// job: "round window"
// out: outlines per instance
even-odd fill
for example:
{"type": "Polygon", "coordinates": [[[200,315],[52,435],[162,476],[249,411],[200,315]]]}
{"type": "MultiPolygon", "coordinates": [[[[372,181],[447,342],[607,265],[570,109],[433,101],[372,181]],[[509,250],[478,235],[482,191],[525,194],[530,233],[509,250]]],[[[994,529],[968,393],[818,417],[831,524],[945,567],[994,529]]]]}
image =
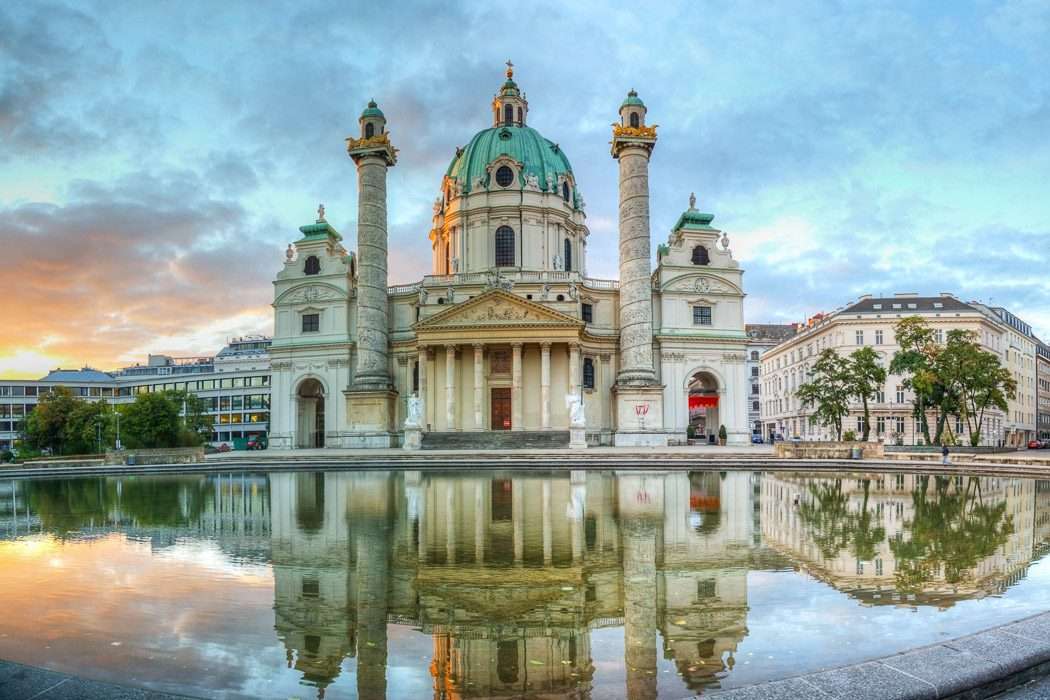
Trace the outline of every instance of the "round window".
{"type": "Polygon", "coordinates": [[[501,187],[507,187],[514,181],[514,175],[512,169],[507,166],[500,166],[497,170],[495,175],[497,184],[501,187]]]}

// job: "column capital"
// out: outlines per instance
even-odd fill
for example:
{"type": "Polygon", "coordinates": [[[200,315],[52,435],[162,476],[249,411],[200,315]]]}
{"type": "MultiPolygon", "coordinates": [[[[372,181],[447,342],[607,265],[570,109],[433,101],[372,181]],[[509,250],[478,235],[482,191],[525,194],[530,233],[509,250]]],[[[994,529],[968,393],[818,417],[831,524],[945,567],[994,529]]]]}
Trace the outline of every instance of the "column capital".
{"type": "Polygon", "coordinates": [[[485,344],[480,342],[476,342],[472,344],[475,351],[475,352],[479,352],[483,350],[485,346],[485,344]]]}
{"type": "Polygon", "coordinates": [[[549,352],[552,342],[550,341],[544,341],[540,343],[541,349],[542,349],[549,352]]]}
{"type": "Polygon", "coordinates": [[[524,344],[522,341],[511,342],[511,348],[517,350],[521,350],[524,344]]]}
{"type": "Polygon", "coordinates": [[[445,344],[444,346],[446,353],[455,355],[458,349],[458,344],[445,344]]]}
{"type": "Polygon", "coordinates": [[[409,359],[408,355],[401,355],[396,358],[399,365],[403,366],[407,366],[409,359]]]}

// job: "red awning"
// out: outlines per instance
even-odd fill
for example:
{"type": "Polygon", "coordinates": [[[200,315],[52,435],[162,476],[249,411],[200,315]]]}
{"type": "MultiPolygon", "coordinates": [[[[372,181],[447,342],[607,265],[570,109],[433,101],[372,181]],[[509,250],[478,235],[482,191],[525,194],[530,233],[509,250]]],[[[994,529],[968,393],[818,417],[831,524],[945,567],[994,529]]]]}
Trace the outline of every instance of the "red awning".
{"type": "Polygon", "coordinates": [[[690,395],[688,407],[691,410],[702,408],[714,408],[718,406],[718,396],[690,395]]]}

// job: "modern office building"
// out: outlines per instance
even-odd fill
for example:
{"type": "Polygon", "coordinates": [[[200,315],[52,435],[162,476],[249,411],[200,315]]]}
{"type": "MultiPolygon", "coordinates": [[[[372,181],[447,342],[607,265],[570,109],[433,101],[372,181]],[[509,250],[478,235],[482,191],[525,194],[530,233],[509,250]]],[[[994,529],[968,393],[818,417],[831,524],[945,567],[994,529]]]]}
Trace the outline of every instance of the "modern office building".
{"type": "Polygon", "coordinates": [[[110,373],[90,368],[76,370],[56,369],[40,380],[0,380],[0,449],[10,449],[21,434],[26,416],[33,410],[40,399],[57,387],[68,387],[74,394],[87,400],[102,400],[115,404],[130,403],[138,394],[168,390],[188,391],[204,399],[207,412],[213,416],[214,426],[211,442],[216,444],[266,433],[269,425],[270,385],[269,337],[251,336],[234,339],[215,356],[178,358],[162,355],[150,355],[145,364],[137,364],[110,373]]]}

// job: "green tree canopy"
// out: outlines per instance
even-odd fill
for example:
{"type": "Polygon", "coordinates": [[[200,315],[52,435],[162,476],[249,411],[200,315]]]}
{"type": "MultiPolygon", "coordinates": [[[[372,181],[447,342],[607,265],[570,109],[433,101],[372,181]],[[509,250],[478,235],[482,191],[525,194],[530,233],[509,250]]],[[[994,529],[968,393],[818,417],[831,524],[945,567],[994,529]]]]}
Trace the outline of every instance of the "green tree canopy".
{"type": "Polygon", "coordinates": [[[864,347],[855,351],[850,355],[845,378],[851,396],[861,401],[864,415],[862,441],[868,441],[870,433],[870,415],[869,402],[886,382],[887,373],[885,368],[881,366],[877,353],[870,347],[864,347]]]}
{"type": "Polygon", "coordinates": [[[796,391],[796,395],[804,407],[816,407],[816,416],[822,425],[833,427],[839,441],[842,437],[842,421],[844,416],[848,414],[850,397],[852,390],[850,375],[850,363],[848,359],[840,356],[833,349],[825,349],[818,357],[810,374],[810,380],[800,385],[796,391]]]}

